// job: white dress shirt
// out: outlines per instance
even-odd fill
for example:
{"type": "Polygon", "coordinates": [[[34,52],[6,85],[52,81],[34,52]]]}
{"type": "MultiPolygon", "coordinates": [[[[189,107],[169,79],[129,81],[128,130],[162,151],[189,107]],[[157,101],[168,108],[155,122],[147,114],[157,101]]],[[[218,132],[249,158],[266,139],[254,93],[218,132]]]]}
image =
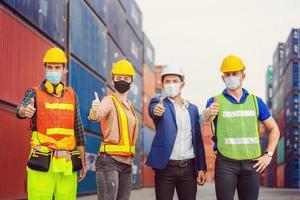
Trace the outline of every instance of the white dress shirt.
{"type": "Polygon", "coordinates": [[[177,129],[177,134],[170,159],[173,160],[183,160],[195,158],[194,149],[192,143],[192,134],[190,117],[188,109],[189,103],[185,101],[183,106],[181,106],[176,102],[173,100],[169,98],[170,102],[171,101],[175,108],[176,117],[176,121],[178,130],[177,129]]]}

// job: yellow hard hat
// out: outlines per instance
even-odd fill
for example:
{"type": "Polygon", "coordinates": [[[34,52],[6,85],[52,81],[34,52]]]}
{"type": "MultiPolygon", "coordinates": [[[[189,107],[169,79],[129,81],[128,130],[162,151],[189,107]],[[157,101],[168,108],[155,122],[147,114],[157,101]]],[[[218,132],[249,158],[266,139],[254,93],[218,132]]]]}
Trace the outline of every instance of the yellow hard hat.
{"type": "Polygon", "coordinates": [[[43,62],[46,63],[62,63],[66,64],[67,63],[67,59],[63,51],[60,49],[56,47],[49,49],[46,53],[43,59],[43,62]]]}
{"type": "Polygon", "coordinates": [[[121,60],[115,63],[113,68],[111,72],[112,74],[113,75],[126,75],[133,76],[134,78],[135,74],[135,71],[133,66],[129,61],[124,59],[125,60],[121,60]]]}
{"type": "Polygon", "coordinates": [[[224,59],[222,63],[222,66],[220,67],[220,71],[224,73],[225,72],[232,72],[244,70],[246,68],[241,59],[238,57],[234,55],[230,55],[224,59]]]}

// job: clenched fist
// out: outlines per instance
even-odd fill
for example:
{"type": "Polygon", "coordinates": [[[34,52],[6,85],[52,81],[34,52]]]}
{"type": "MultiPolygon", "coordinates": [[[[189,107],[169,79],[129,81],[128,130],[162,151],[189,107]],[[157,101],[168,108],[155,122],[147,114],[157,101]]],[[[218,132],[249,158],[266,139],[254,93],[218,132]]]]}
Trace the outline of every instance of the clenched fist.
{"type": "Polygon", "coordinates": [[[211,104],[210,107],[203,111],[203,117],[204,121],[209,122],[213,121],[218,114],[219,112],[219,103],[217,102],[215,102],[211,104]]]}
{"type": "Polygon", "coordinates": [[[92,105],[90,111],[89,119],[92,120],[97,120],[99,117],[100,104],[100,100],[97,92],[94,92],[95,98],[92,103],[92,105]]]}
{"type": "Polygon", "coordinates": [[[165,111],[165,109],[163,103],[163,97],[160,97],[160,102],[154,107],[153,112],[155,116],[159,116],[159,117],[163,115],[165,111]]]}
{"type": "Polygon", "coordinates": [[[30,118],[33,116],[36,110],[36,108],[34,108],[34,98],[32,98],[31,97],[30,102],[27,106],[23,107],[24,106],[20,107],[19,112],[20,116],[30,118]]]}

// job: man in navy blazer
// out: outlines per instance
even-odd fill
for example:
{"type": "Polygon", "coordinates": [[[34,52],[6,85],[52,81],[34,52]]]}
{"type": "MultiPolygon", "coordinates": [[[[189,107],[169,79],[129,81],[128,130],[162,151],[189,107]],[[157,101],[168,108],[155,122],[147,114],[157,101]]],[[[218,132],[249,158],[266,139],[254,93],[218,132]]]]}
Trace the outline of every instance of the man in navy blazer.
{"type": "Polygon", "coordinates": [[[197,187],[197,183],[203,185],[205,181],[205,173],[206,169],[205,152],[201,132],[199,112],[197,106],[190,103],[181,97],[181,91],[184,86],[184,75],[181,68],[166,66],[161,74],[162,86],[167,97],[153,98],[150,103],[148,109],[150,117],[154,120],[156,132],[146,164],[155,170],[155,191],[157,200],[172,200],[174,195],[175,187],[177,192],[179,200],[192,200],[196,199],[197,187]]]}

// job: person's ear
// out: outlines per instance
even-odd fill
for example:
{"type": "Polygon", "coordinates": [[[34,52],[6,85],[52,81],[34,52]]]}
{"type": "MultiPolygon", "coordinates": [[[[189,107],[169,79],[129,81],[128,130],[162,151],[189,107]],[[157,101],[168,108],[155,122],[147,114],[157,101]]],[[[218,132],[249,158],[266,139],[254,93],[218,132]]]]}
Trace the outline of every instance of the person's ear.
{"type": "Polygon", "coordinates": [[[185,86],[185,82],[182,82],[180,88],[181,89],[183,89],[185,86]]]}
{"type": "Polygon", "coordinates": [[[246,74],[243,73],[242,76],[243,81],[246,77],[246,74]]]}
{"type": "Polygon", "coordinates": [[[225,81],[225,76],[223,74],[221,77],[223,81],[224,83],[225,81]]]}

